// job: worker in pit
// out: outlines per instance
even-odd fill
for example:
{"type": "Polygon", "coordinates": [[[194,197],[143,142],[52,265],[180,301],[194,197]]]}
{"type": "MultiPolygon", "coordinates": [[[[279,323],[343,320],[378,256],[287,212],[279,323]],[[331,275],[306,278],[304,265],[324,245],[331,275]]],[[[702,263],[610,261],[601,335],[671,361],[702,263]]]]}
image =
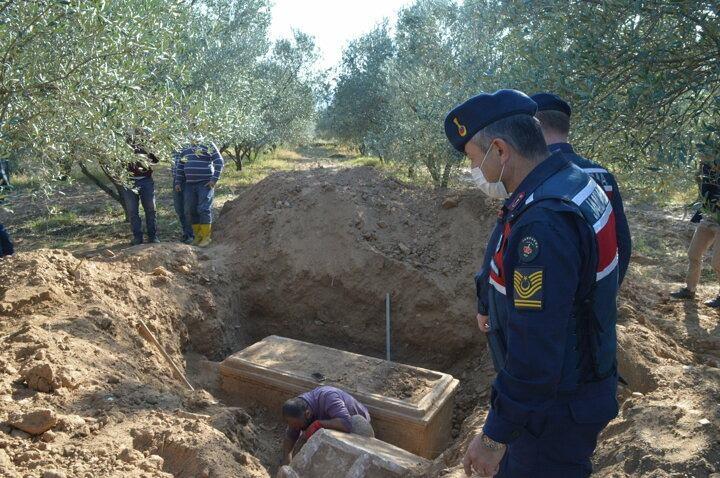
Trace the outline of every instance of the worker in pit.
{"type": "Polygon", "coordinates": [[[374,431],[370,423],[370,416],[367,408],[346,392],[331,386],[321,386],[297,397],[286,401],[282,408],[282,416],[287,425],[283,446],[282,464],[287,465],[295,454],[318,430],[323,428],[370,437],[374,437],[374,431]]]}

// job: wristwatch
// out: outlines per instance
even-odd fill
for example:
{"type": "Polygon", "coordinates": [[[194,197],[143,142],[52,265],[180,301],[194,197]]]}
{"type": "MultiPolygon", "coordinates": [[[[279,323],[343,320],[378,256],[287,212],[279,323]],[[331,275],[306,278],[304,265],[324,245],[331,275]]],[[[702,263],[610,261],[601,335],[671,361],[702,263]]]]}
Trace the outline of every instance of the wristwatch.
{"type": "Polygon", "coordinates": [[[497,442],[493,440],[483,433],[481,436],[481,441],[484,447],[491,450],[496,451],[502,449],[505,445],[501,443],[497,442]]]}

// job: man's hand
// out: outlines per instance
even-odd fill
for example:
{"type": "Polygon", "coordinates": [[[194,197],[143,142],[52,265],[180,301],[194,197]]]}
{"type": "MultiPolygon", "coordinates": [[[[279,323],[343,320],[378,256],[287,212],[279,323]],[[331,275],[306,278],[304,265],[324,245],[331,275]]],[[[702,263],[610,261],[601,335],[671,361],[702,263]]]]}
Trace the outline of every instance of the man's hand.
{"type": "Polygon", "coordinates": [[[215,181],[208,181],[210,182],[206,183],[206,187],[213,189],[215,187],[216,183],[215,181]]]}
{"type": "Polygon", "coordinates": [[[489,316],[487,315],[482,315],[478,313],[476,317],[477,319],[479,329],[484,333],[488,333],[490,331],[489,320],[489,316]]]}
{"type": "Polygon", "coordinates": [[[324,427],[320,421],[314,421],[304,432],[304,436],[306,440],[309,440],[315,432],[324,427]]]}
{"type": "Polygon", "coordinates": [[[180,185],[176,185],[174,188],[175,191],[177,192],[181,192],[182,190],[181,186],[180,185]]]}
{"type": "Polygon", "coordinates": [[[507,449],[506,445],[495,442],[487,437],[480,433],[472,440],[463,460],[464,469],[467,476],[472,476],[473,472],[477,473],[480,477],[492,477],[498,472],[500,463],[507,449]]]}

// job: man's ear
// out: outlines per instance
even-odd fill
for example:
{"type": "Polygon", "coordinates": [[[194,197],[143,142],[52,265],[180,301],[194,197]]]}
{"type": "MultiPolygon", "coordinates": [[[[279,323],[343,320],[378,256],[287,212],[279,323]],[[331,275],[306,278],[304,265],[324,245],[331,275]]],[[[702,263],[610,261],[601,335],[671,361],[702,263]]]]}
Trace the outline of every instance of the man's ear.
{"type": "Polygon", "coordinates": [[[511,148],[510,144],[501,138],[496,138],[493,143],[497,152],[500,161],[502,165],[505,165],[509,159],[511,155],[511,148]]]}

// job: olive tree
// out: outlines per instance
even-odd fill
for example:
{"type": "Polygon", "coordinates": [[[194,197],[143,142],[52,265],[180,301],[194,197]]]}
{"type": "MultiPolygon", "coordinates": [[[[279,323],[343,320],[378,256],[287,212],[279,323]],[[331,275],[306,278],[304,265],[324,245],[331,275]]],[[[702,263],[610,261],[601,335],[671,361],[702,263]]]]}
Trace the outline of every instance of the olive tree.
{"type": "Polygon", "coordinates": [[[187,20],[187,4],[178,0],[138,0],[130,2],[72,1],[18,1],[5,1],[0,9],[0,52],[4,60],[0,68],[0,113],[1,155],[11,156],[20,151],[24,153],[24,166],[29,173],[48,179],[66,175],[75,164],[106,192],[122,203],[123,165],[134,157],[124,138],[127,129],[147,125],[159,129],[172,118],[173,90],[165,75],[175,64],[172,47],[183,22],[187,20]]]}
{"type": "Polygon", "coordinates": [[[359,149],[361,153],[378,155],[381,159],[385,156],[387,147],[386,136],[389,127],[391,97],[389,69],[396,50],[393,40],[390,36],[388,24],[384,22],[367,34],[351,42],[344,50],[338,78],[332,95],[332,99],[323,113],[321,133],[335,138],[359,149]]]}
{"type": "Polygon", "coordinates": [[[248,118],[247,127],[233,135],[225,137],[224,143],[237,168],[242,169],[243,161],[254,160],[261,153],[282,144],[294,144],[308,139],[313,133],[315,122],[318,93],[317,88],[321,80],[313,68],[318,55],[313,39],[307,35],[300,32],[295,32],[293,38],[278,40],[267,57],[258,62],[253,72],[250,88],[253,93],[252,115],[248,118]]]}

